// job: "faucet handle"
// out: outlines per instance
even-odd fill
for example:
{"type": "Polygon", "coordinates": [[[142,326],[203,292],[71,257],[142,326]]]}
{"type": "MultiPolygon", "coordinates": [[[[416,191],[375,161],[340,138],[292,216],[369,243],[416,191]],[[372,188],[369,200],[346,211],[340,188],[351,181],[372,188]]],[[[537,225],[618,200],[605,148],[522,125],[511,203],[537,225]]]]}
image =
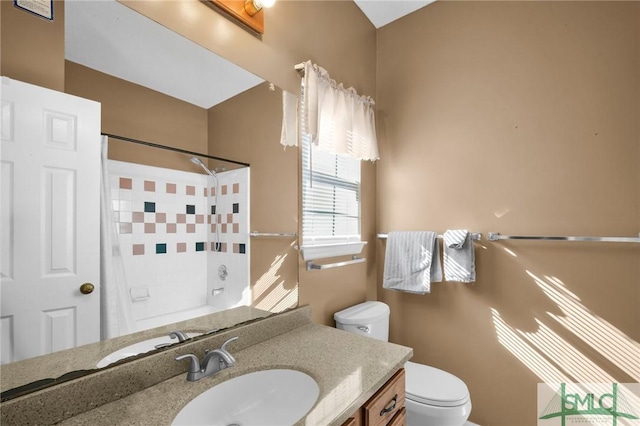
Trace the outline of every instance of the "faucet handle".
{"type": "Polygon", "coordinates": [[[238,339],[237,335],[236,337],[231,338],[224,342],[222,346],[221,345],[221,350],[228,352],[226,348],[228,344],[229,344],[234,341],[238,339]]]}
{"type": "Polygon", "coordinates": [[[199,360],[195,355],[191,354],[187,354],[185,355],[179,356],[175,358],[176,361],[180,361],[185,359],[189,359],[191,360],[189,368],[188,373],[199,373],[201,370],[200,362],[199,360]]]}
{"type": "Polygon", "coordinates": [[[179,330],[174,330],[176,331],[172,331],[169,335],[170,338],[173,339],[177,338],[179,342],[183,342],[187,340],[189,338],[183,331],[179,330]]]}

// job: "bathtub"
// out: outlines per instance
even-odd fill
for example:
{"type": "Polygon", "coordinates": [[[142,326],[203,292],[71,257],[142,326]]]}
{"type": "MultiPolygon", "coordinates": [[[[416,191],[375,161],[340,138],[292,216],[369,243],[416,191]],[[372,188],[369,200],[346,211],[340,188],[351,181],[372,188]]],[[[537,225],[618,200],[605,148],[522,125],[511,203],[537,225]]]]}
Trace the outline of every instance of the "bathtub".
{"type": "Polygon", "coordinates": [[[196,307],[185,310],[148,318],[137,320],[135,323],[136,327],[136,331],[142,331],[194,318],[222,311],[222,309],[207,305],[196,307]]]}

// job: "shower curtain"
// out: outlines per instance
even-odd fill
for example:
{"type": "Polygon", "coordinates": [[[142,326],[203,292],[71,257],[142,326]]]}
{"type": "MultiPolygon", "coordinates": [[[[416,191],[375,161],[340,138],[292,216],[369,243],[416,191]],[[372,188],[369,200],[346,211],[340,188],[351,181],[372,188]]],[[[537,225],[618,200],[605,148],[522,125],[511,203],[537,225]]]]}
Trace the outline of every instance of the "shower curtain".
{"type": "Polygon", "coordinates": [[[102,136],[102,159],[101,164],[102,168],[101,191],[101,334],[103,340],[135,332],[131,303],[127,290],[127,284],[117,231],[112,202],[108,164],[108,137],[102,136]]]}

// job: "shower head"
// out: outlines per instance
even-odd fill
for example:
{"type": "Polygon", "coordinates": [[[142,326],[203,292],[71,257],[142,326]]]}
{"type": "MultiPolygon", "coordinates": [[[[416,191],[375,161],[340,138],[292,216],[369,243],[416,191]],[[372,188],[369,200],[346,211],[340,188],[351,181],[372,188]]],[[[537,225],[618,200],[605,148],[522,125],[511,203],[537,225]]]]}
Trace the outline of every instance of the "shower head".
{"type": "Polygon", "coordinates": [[[216,173],[208,168],[199,158],[194,156],[190,158],[190,161],[195,164],[198,165],[203,168],[204,171],[208,174],[215,177],[216,175],[216,173]]]}

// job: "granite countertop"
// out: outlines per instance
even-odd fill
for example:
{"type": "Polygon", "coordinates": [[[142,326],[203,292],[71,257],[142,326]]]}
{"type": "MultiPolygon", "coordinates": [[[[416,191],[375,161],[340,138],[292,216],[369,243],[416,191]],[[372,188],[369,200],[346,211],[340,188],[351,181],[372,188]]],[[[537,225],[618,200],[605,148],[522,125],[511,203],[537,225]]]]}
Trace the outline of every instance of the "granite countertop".
{"type": "Polygon", "coordinates": [[[188,402],[211,387],[233,377],[256,371],[275,368],[286,368],[299,370],[308,374],[316,380],[320,389],[320,394],[316,403],[309,413],[296,424],[301,425],[340,425],[375,393],[412,355],[413,349],[361,336],[314,323],[307,323],[287,332],[235,352],[230,348],[236,360],[236,365],[217,374],[194,382],[188,382],[184,373],[153,386],[63,421],[60,425],[170,425],[173,419],[188,402]]]}
{"type": "Polygon", "coordinates": [[[98,362],[104,357],[117,350],[135,343],[155,337],[166,336],[172,331],[177,330],[205,333],[214,328],[223,329],[247,321],[268,316],[270,312],[245,306],[239,307],[160,327],[142,331],[119,337],[20,361],[0,366],[1,381],[0,386],[2,392],[39,380],[47,378],[56,378],[73,371],[95,369],[98,362]]]}

